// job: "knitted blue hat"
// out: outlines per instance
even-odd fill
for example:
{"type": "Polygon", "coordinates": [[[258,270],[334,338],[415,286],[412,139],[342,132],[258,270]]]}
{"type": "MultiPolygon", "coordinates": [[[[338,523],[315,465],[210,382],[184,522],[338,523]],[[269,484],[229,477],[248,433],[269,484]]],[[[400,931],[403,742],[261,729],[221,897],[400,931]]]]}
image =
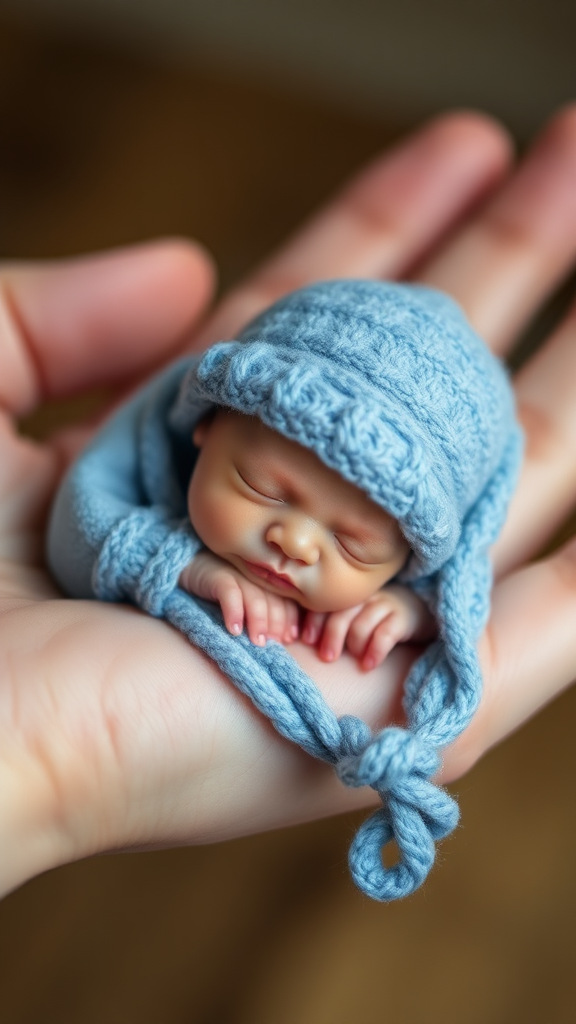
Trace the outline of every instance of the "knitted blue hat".
{"type": "MultiPolygon", "coordinates": [[[[270,427],[315,452],[323,462],[364,491],[398,521],[413,553],[401,576],[408,581],[430,576],[450,559],[461,541],[464,521],[502,464],[508,465],[511,447],[518,462],[519,438],[510,386],[504,369],[470,327],[460,309],[447,295],[423,287],[354,280],[323,282],[288,295],[249,324],[235,341],[215,344],[185,378],[170,422],[179,430],[189,433],[211,406],[222,405],[259,418],[270,427]]],[[[502,483],[500,495],[490,494],[489,503],[500,528],[510,489],[502,483]]]]}
{"type": "Polygon", "coordinates": [[[389,727],[374,738],[358,719],[340,719],[342,734],[336,768],[343,782],[353,786],[370,785],[379,792],[384,806],[360,828],[350,853],[350,866],[358,886],[380,900],[410,893],[424,879],[434,859],[434,840],[447,834],[457,823],[458,811],[453,799],[428,781],[440,767],[439,751],[466,729],[478,705],[483,685],[475,645],[488,617],[491,574],[488,550],[498,535],[518,473],[522,443],[507,373],[469,326],[460,309],[449,297],[424,287],[355,280],[320,283],[288,295],[250,323],[234,341],[216,344],[187,373],[171,415],[171,428],[187,434],[214,404],[259,417],[266,425],[315,452],[323,462],[364,491],[398,521],[412,552],[399,577],[422,596],[438,621],[439,637],[415,663],[405,685],[406,728],[389,727]],[[380,849],[393,837],[397,841],[401,860],[391,868],[383,868],[380,849]]]}

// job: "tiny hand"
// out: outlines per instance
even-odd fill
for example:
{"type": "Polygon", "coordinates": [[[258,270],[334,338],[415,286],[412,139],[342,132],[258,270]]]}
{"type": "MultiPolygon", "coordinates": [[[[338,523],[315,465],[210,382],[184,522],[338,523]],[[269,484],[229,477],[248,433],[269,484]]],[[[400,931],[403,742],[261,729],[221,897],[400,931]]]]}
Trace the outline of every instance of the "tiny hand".
{"type": "Polygon", "coordinates": [[[368,671],[380,665],[397,643],[412,639],[421,641],[432,638],[434,630],[433,620],[418,597],[406,587],[390,584],[364,603],[338,612],[323,613],[307,612],[302,631],[302,641],[312,645],[318,644],[318,653],[323,661],[333,661],[340,656],[345,646],[358,661],[363,670],[368,671]]]}
{"type": "Polygon", "coordinates": [[[179,585],[190,593],[200,597],[220,604],[226,627],[232,635],[240,635],[246,622],[246,630],[251,642],[259,646],[264,646],[268,638],[287,644],[298,638],[299,607],[295,602],[271,593],[248,580],[232,565],[208,551],[202,551],[184,568],[179,579],[179,585]]]}

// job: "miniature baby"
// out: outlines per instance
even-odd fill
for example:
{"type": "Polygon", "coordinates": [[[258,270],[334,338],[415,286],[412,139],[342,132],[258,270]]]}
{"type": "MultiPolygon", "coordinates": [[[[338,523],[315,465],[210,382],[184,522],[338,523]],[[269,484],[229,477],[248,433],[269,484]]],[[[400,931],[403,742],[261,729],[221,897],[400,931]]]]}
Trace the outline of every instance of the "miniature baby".
{"type": "Polygon", "coordinates": [[[319,656],[327,662],[338,658],[346,645],[365,671],[378,666],[396,643],[409,640],[424,641],[434,636],[434,620],[415,593],[401,584],[384,586],[403,568],[410,548],[396,521],[359,489],[323,463],[313,452],[264,425],[260,419],[221,407],[196,425],[192,439],[200,452],[188,487],[188,509],[192,526],[206,547],[183,570],[178,584],[188,592],[220,604],[225,624],[231,634],[241,634],[244,624],[252,642],[262,647],[269,637],[287,644],[300,637],[306,643],[318,646],[319,656]]]}
{"type": "Polygon", "coordinates": [[[357,280],[322,282],[288,295],[248,324],[237,337],[168,368],[118,411],[68,471],[51,512],[47,556],[56,580],[73,597],[129,602],[170,623],[211,659],[283,735],[332,765],[345,786],[372,786],[382,806],[359,829],[348,857],[353,879],[362,890],[380,901],[403,897],[420,885],[433,863],[435,842],[455,828],[459,812],[453,799],[434,784],[443,749],[466,729],[480,703],[483,681],[476,643],[490,613],[490,549],[502,526],[521,462],[522,442],[508,376],[448,297],[420,286],[357,280]],[[265,644],[267,636],[287,642],[301,629],[303,641],[318,642],[321,656],[331,661],[346,646],[365,669],[378,662],[399,638],[425,639],[432,631],[421,600],[437,624],[437,637],[415,661],[404,683],[404,721],[376,732],[354,715],[336,716],[317,687],[281,643],[265,644]],[[383,864],[382,849],[394,838],[400,857],[391,867],[383,864]]]}

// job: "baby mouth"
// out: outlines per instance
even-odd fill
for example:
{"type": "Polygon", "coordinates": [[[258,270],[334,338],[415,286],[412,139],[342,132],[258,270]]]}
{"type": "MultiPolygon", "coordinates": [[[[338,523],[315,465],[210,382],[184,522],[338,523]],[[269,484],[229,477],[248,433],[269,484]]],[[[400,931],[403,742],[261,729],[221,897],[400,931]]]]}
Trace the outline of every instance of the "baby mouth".
{"type": "Polygon", "coordinates": [[[285,589],[293,591],[299,591],[288,575],[276,573],[271,567],[263,564],[253,563],[243,559],[244,563],[250,571],[261,579],[265,581],[273,584],[281,589],[285,589]]]}

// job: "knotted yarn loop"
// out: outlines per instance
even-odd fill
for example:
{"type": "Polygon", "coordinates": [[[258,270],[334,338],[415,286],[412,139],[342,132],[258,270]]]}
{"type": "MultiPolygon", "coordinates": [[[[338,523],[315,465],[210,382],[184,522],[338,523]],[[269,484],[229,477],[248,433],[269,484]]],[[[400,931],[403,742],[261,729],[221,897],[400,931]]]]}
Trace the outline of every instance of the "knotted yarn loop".
{"type": "Polygon", "coordinates": [[[428,780],[440,767],[440,758],[434,747],[419,736],[399,727],[389,727],[372,738],[368,729],[359,719],[341,719],[342,736],[341,757],[336,766],[337,773],[344,784],[354,787],[367,785],[376,790],[381,797],[383,806],[360,827],[350,849],[349,864],[354,881],[363,892],[378,900],[395,899],[409,894],[423,882],[434,862],[435,848],[434,841],[444,837],[457,825],[458,809],[453,798],[428,780]],[[396,840],[400,859],[391,867],[384,867],[381,854],[391,840],[396,840]]]}
{"type": "Polygon", "coordinates": [[[367,744],[359,729],[358,734],[360,748],[357,752],[345,754],[336,766],[337,773],[342,782],[349,787],[369,786],[381,794],[392,791],[411,776],[415,776],[419,779],[427,779],[437,771],[440,765],[439,755],[430,744],[404,729],[397,727],[389,727],[371,739],[367,744]]]}

